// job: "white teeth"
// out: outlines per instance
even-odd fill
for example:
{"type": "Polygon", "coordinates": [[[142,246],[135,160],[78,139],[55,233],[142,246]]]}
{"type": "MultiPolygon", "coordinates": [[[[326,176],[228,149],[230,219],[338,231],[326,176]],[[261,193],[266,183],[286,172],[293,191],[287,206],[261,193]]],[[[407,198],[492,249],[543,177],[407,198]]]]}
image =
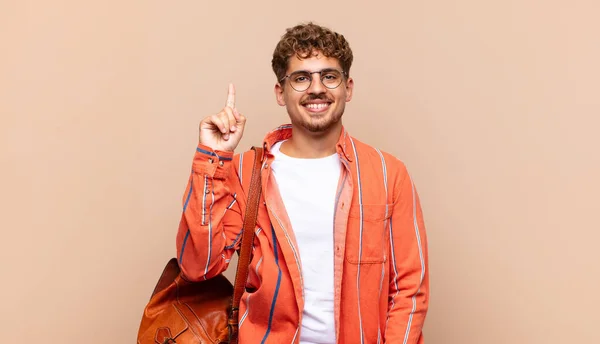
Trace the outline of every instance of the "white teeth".
{"type": "Polygon", "coordinates": [[[328,106],[328,104],[326,103],[321,103],[317,104],[307,104],[306,107],[312,109],[322,109],[328,106]]]}

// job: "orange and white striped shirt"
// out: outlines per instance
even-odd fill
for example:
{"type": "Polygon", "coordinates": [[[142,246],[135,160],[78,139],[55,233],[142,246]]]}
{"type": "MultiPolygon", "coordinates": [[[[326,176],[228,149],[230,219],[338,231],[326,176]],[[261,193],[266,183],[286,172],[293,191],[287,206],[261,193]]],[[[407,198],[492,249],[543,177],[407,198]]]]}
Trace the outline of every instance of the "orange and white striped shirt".
{"type": "MultiPolygon", "coordinates": [[[[334,310],[337,342],[345,344],[386,343],[423,344],[422,329],[427,312],[429,300],[428,253],[424,222],[417,192],[404,164],[393,156],[363,143],[352,137],[343,129],[336,147],[343,165],[335,204],[334,227],[334,310]]],[[[304,301],[302,269],[296,240],[270,168],[274,156],[268,152],[274,143],[291,138],[291,125],[284,125],[269,133],[264,140],[265,149],[261,171],[262,193],[246,290],[240,303],[239,337],[241,343],[299,343],[304,301]]],[[[253,150],[235,155],[231,152],[216,151],[199,144],[194,157],[191,174],[183,199],[183,212],[176,240],[179,264],[185,277],[193,281],[209,279],[225,271],[232,256],[239,247],[247,194],[253,165],[253,150]]]]}

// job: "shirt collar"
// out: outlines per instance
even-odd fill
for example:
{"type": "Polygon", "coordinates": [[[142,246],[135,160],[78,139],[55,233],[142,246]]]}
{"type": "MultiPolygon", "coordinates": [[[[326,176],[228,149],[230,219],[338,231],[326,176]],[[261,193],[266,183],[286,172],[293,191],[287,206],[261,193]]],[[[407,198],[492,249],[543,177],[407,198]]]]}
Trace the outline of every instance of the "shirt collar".
{"type": "MultiPolygon", "coordinates": [[[[263,147],[265,151],[265,154],[270,152],[274,144],[280,141],[286,140],[292,137],[292,124],[284,124],[267,133],[263,141],[263,147]]],[[[350,141],[350,137],[344,126],[342,129],[340,136],[336,145],[336,150],[340,156],[350,162],[352,161],[352,156],[348,150],[348,147],[351,146],[350,141]]]]}

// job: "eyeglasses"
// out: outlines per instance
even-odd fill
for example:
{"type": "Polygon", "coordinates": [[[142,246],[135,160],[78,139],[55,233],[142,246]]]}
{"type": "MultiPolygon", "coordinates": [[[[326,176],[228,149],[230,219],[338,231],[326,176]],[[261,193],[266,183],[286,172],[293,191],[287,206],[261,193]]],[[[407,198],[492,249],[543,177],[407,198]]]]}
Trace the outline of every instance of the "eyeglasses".
{"type": "Polygon", "coordinates": [[[282,78],[280,82],[284,81],[286,78],[289,79],[289,83],[293,89],[299,92],[303,92],[307,90],[311,85],[313,80],[312,74],[318,73],[320,75],[320,79],[322,83],[326,88],[333,89],[337,88],[343,81],[343,77],[347,73],[334,69],[322,69],[324,70],[312,72],[308,71],[296,71],[282,78]]]}

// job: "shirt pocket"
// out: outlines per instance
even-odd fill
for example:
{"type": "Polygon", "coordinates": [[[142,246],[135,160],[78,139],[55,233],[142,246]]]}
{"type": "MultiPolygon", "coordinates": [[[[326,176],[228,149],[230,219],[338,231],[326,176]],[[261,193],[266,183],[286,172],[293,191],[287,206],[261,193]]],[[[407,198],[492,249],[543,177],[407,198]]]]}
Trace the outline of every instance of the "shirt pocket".
{"type": "Polygon", "coordinates": [[[379,264],[384,263],[387,259],[388,224],[391,214],[393,208],[391,204],[365,204],[352,207],[349,212],[346,246],[346,260],[352,264],[379,264]],[[362,237],[361,234],[361,223],[362,225],[362,237]]]}

